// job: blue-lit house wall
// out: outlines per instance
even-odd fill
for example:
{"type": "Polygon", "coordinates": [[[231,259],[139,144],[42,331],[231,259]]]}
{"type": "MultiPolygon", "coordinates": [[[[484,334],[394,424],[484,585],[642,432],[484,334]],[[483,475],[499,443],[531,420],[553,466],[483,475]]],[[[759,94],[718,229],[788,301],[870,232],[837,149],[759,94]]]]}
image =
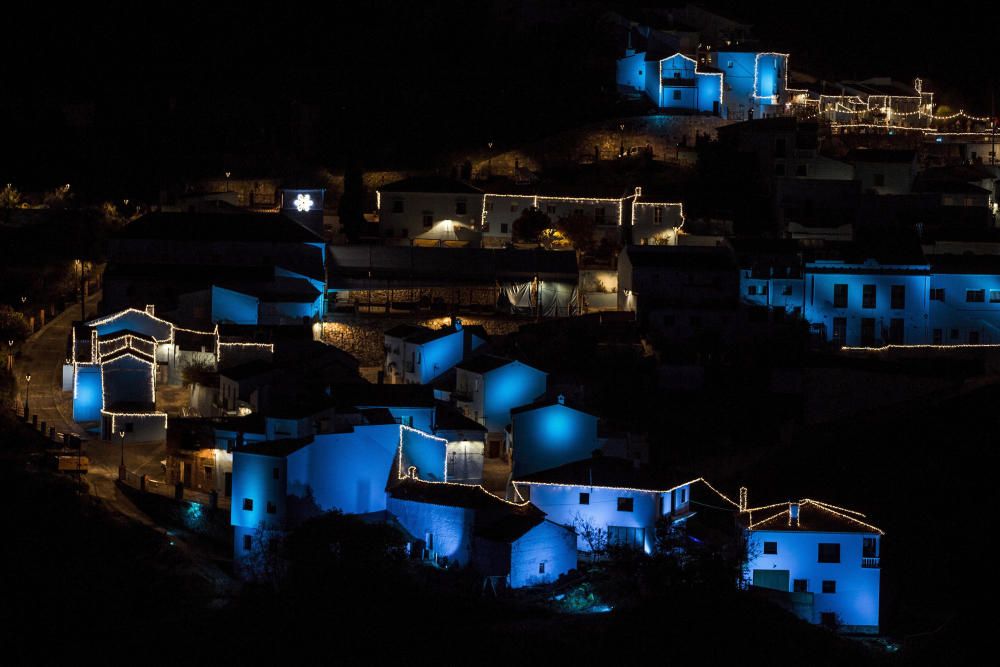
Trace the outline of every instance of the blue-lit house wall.
{"type": "Polygon", "coordinates": [[[427,481],[438,482],[446,481],[446,471],[447,441],[413,429],[403,428],[401,434],[403,447],[402,452],[403,457],[402,466],[405,475],[411,466],[416,468],[416,474],[419,479],[427,481]]]}
{"type": "Polygon", "coordinates": [[[153,388],[153,379],[154,367],[151,363],[128,354],[124,354],[102,364],[103,374],[103,405],[111,405],[122,402],[154,404],[153,388]]]}
{"type": "Polygon", "coordinates": [[[659,71],[661,82],[660,104],[661,108],[695,110],[698,105],[697,95],[698,91],[695,85],[695,62],[680,55],[679,53],[659,61],[659,71]]]}
{"type": "Polygon", "coordinates": [[[758,55],[756,62],[756,82],[757,94],[763,104],[778,104],[784,92],[783,85],[787,63],[787,57],[781,54],[771,53],[763,53],[758,55]]]}
{"type": "Polygon", "coordinates": [[[275,277],[282,277],[295,278],[308,281],[312,286],[316,288],[318,296],[315,301],[307,306],[303,305],[306,309],[305,315],[312,317],[317,317],[321,318],[326,312],[325,303],[326,285],[325,281],[320,280],[280,267],[275,267],[275,277]]]}
{"type": "Polygon", "coordinates": [[[217,323],[221,322],[248,325],[254,325],[258,323],[259,309],[259,301],[256,297],[213,285],[212,290],[212,321],[217,323]]]}
{"type": "Polygon", "coordinates": [[[101,410],[103,403],[103,392],[100,365],[76,364],[76,375],[74,384],[73,407],[73,420],[77,422],[84,422],[99,421],[101,417],[101,410]]]}
{"type": "MultiPolygon", "coordinates": [[[[641,542],[646,553],[652,553],[655,543],[655,526],[665,507],[670,510],[669,497],[664,501],[664,493],[657,491],[618,490],[603,487],[550,485],[515,483],[522,494],[547,515],[547,519],[561,525],[573,526],[582,521],[607,533],[609,527],[637,528],[643,531],[641,542]],[[632,498],[632,511],[619,510],[619,498],[632,498]],[[523,490],[531,488],[527,495],[523,490]]],[[[577,537],[577,548],[582,551],[590,551],[590,546],[581,535],[577,537]]]]}
{"type": "Polygon", "coordinates": [[[644,91],[646,79],[646,70],[649,65],[645,62],[646,52],[638,52],[618,59],[617,64],[617,68],[616,79],[619,86],[629,88],[635,91],[644,91]]]}
{"type": "Polygon", "coordinates": [[[509,585],[514,588],[552,583],[562,575],[576,568],[577,564],[576,534],[573,530],[546,519],[510,544],[510,562],[509,585]]]}
{"type": "Polygon", "coordinates": [[[801,315],[804,311],[804,282],[802,277],[761,277],[753,276],[751,270],[740,270],[740,281],[741,301],[748,305],[773,308],[781,308],[790,314],[797,313],[801,315]]]}
{"type": "Polygon", "coordinates": [[[436,411],[434,407],[414,406],[388,406],[382,405],[360,404],[355,407],[362,409],[383,408],[388,409],[393,418],[400,424],[407,426],[426,432],[433,432],[436,411]]]}
{"type": "Polygon", "coordinates": [[[296,523],[317,513],[336,509],[349,514],[365,514],[386,509],[385,486],[391,475],[397,474],[393,467],[399,443],[399,427],[394,425],[356,427],[354,432],[317,435],[312,443],[290,454],[288,458],[288,502],[294,509],[289,518],[296,523]]]}
{"type": "Polygon", "coordinates": [[[848,264],[837,261],[809,262],[804,270],[805,318],[813,325],[821,325],[827,340],[835,340],[840,322],[844,325],[843,345],[882,345],[893,341],[893,327],[902,334],[901,339],[893,342],[911,344],[928,342],[929,267],[925,265],[888,266],[870,260],[862,264],[848,264]],[[847,292],[846,306],[840,308],[835,302],[835,285],[845,285],[847,292]],[[893,286],[900,286],[904,291],[903,308],[893,308],[892,297],[893,286]],[[875,300],[873,308],[864,303],[865,285],[874,286],[875,300]],[[873,336],[866,340],[865,331],[873,332],[873,336]]]}
{"type": "Polygon", "coordinates": [[[287,470],[286,459],[281,456],[272,456],[236,451],[233,456],[231,509],[231,521],[234,531],[234,558],[237,563],[244,562],[247,556],[260,546],[252,543],[258,536],[260,526],[277,531],[284,530],[287,524],[286,484],[287,470]],[[247,538],[251,540],[251,545],[246,543],[247,538]]]}
{"type": "Polygon", "coordinates": [[[568,463],[591,457],[594,450],[598,448],[597,437],[597,417],[569,407],[560,403],[512,413],[513,463],[513,473],[515,477],[556,467],[568,463]]]}
{"type": "Polygon", "coordinates": [[[864,567],[863,562],[871,563],[872,559],[863,559],[863,538],[868,537],[880,542],[881,538],[877,533],[835,533],[804,531],[750,531],[748,538],[748,552],[751,556],[746,570],[749,583],[771,588],[776,580],[787,581],[786,592],[793,592],[794,580],[806,580],[806,593],[811,593],[813,598],[811,617],[803,619],[813,623],[820,623],[824,612],[835,613],[846,630],[861,632],[878,632],[879,621],[880,569],[876,567],[864,567]],[[840,543],[840,563],[818,562],[819,543],[840,543]],[[775,542],[777,554],[763,554],[763,542],[775,542]],[[823,593],[823,581],[835,581],[835,593],[823,593]]]}
{"type": "Polygon", "coordinates": [[[938,298],[929,301],[930,321],[930,338],[925,342],[940,344],[1000,343],[1000,275],[933,273],[930,278],[930,287],[938,298]]]}
{"type": "Polygon", "coordinates": [[[427,384],[456,365],[463,359],[464,347],[464,332],[460,329],[452,333],[412,348],[411,354],[414,355],[414,380],[420,384],[427,384]]]}
{"type": "Polygon", "coordinates": [[[475,510],[461,507],[448,506],[389,497],[387,503],[387,509],[414,538],[423,541],[429,557],[440,560],[446,558],[449,564],[468,565],[472,559],[473,529],[475,518],[475,510]]]}
{"type": "Polygon", "coordinates": [[[715,54],[717,68],[723,72],[725,93],[723,104],[725,108],[725,117],[734,120],[744,120],[748,111],[755,106],[754,93],[754,75],[756,54],[747,52],[720,52],[715,54]]]}
{"type": "Polygon", "coordinates": [[[484,418],[482,422],[489,432],[502,432],[511,421],[511,409],[528,404],[538,399],[545,393],[547,384],[547,373],[514,360],[511,364],[492,370],[485,374],[482,385],[484,418]]]}

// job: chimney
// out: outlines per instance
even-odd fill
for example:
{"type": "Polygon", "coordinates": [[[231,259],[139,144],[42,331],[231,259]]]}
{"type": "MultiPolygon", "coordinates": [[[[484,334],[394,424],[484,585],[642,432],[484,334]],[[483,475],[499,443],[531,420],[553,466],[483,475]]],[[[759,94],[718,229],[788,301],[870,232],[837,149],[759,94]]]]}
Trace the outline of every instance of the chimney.
{"type": "Polygon", "coordinates": [[[145,306],[145,312],[151,316],[155,316],[155,304],[149,304],[145,306]]]}
{"type": "Polygon", "coordinates": [[[462,321],[461,319],[457,317],[453,317],[453,325],[457,331],[463,330],[462,329],[462,321]]]}
{"type": "Polygon", "coordinates": [[[565,405],[565,395],[561,394],[557,396],[557,401],[559,405],[565,405]]]}
{"type": "Polygon", "coordinates": [[[789,527],[799,527],[799,515],[800,503],[789,503],[789,527]]]}

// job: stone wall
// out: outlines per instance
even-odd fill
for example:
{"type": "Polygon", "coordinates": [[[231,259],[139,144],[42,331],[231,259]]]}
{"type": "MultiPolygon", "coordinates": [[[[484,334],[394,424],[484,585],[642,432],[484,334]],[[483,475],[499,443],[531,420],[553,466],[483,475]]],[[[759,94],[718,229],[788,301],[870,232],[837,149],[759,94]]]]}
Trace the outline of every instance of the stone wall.
{"type": "MultiPolygon", "coordinates": [[[[425,315],[410,317],[390,317],[364,316],[345,318],[341,321],[323,322],[321,332],[321,340],[337,347],[355,356],[362,366],[382,366],[384,359],[384,331],[400,324],[418,325],[436,329],[451,323],[451,317],[429,317],[425,315]]],[[[489,335],[495,336],[505,335],[517,331],[520,325],[528,321],[504,318],[461,316],[463,324],[470,326],[483,326],[489,335]]]]}

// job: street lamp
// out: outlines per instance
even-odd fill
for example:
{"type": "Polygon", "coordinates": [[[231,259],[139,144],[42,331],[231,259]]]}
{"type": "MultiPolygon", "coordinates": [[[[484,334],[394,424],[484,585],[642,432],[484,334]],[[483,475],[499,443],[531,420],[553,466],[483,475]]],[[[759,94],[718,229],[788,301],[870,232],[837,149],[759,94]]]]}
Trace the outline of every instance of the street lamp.
{"type": "Polygon", "coordinates": [[[13,348],[14,340],[9,338],[8,343],[8,347],[7,370],[13,373],[13,363],[14,357],[13,348]]]}
{"type": "Polygon", "coordinates": [[[124,481],[125,475],[124,447],[125,442],[125,438],[126,432],[123,430],[118,432],[121,442],[121,451],[120,468],[120,472],[119,476],[122,481],[124,481]]]}
{"type": "Polygon", "coordinates": [[[230,170],[223,173],[225,173],[226,181],[226,191],[227,193],[230,191],[229,182],[229,181],[231,174],[230,170]]]}
{"type": "Polygon", "coordinates": [[[26,384],[24,406],[24,414],[26,420],[29,414],[29,399],[30,387],[31,375],[26,373],[25,378],[26,384]]]}

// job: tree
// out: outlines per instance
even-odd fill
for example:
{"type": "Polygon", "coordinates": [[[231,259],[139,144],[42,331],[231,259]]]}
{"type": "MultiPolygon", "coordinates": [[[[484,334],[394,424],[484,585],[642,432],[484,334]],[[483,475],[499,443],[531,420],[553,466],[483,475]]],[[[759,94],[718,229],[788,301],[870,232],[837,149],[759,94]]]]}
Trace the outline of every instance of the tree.
{"type": "Polygon", "coordinates": [[[0,191],[0,205],[4,210],[5,221],[9,221],[10,215],[10,209],[19,207],[21,200],[21,196],[18,190],[9,183],[0,191]]]}
{"type": "Polygon", "coordinates": [[[551,221],[549,216],[536,207],[530,207],[523,210],[520,216],[513,222],[512,229],[512,235],[515,241],[530,243],[538,243],[543,233],[551,227],[551,221]]]}
{"type": "Polygon", "coordinates": [[[251,539],[250,551],[245,557],[242,566],[244,573],[248,578],[261,583],[269,584],[274,587],[278,587],[284,578],[286,570],[286,564],[283,552],[283,544],[284,540],[282,532],[275,526],[263,521],[256,528],[251,539]]]}
{"type": "Polygon", "coordinates": [[[607,530],[603,527],[594,524],[589,518],[577,513],[574,517],[573,522],[573,526],[577,533],[589,548],[591,561],[594,562],[607,552],[608,546],[607,530]]]}
{"type": "Polygon", "coordinates": [[[215,367],[213,363],[203,359],[195,359],[185,364],[182,369],[182,378],[185,385],[201,384],[206,386],[217,385],[218,377],[215,367]]]}
{"type": "Polygon", "coordinates": [[[22,313],[16,311],[9,306],[5,305],[0,305],[0,341],[3,341],[5,346],[7,340],[13,340],[17,341],[24,340],[31,333],[29,325],[22,313]]]}
{"type": "Polygon", "coordinates": [[[53,190],[45,194],[43,201],[44,205],[51,209],[64,208],[68,202],[70,197],[70,185],[66,184],[57,187],[53,190]]]}
{"type": "Polygon", "coordinates": [[[579,256],[592,250],[595,245],[594,237],[595,227],[594,219],[581,213],[574,213],[569,216],[560,218],[556,224],[556,229],[566,238],[570,241],[579,256]]]}

